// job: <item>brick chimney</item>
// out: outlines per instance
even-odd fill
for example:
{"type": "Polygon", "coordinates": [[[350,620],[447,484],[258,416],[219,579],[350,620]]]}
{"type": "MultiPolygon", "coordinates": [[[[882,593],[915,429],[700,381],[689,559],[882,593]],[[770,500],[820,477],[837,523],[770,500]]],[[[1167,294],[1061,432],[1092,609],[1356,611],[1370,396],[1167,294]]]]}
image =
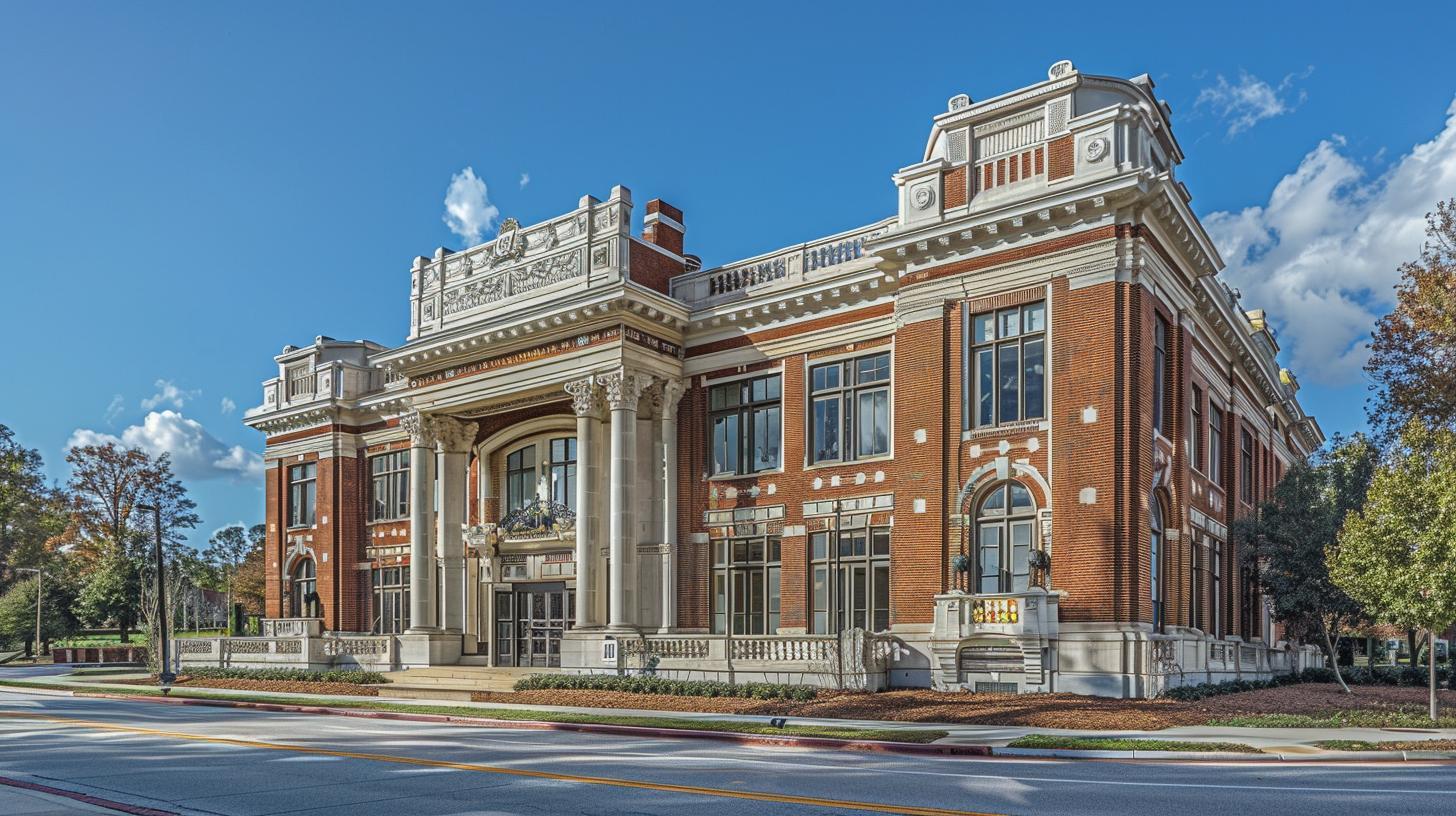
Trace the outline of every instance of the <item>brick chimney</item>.
{"type": "Polygon", "coordinates": [[[643,239],[679,256],[683,255],[685,228],[683,224],[683,214],[681,210],[659,199],[653,199],[647,203],[644,219],[643,239]]]}

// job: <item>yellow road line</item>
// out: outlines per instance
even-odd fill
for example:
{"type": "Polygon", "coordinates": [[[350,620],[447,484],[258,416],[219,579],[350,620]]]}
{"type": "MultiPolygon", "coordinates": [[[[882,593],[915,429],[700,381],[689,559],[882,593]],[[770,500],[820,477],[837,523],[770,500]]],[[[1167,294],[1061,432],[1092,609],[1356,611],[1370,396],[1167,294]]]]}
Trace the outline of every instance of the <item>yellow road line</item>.
{"type": "Polygon", "coordinates": [[[0,711],[0,718],[41,721],[98,730],[135,734],[218,744],[353,759],[551,780],[574,783],[779,803],[918,816],[1001,816],[983,812],[841,800],[758,792],[588,776],[383,754],[342,751],[308,746],[266,742],[161,730],[74,718],[13,711],[0,711]]]}

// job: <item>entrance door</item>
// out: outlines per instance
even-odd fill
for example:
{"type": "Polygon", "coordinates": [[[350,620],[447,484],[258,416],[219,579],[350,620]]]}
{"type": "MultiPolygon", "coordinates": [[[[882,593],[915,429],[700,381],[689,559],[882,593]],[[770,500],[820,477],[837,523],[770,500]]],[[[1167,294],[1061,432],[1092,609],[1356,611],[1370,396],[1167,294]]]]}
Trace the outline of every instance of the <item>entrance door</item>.
{"type": "Polygon", "coordinates": [[[560,639],[574,618],[574,591],[559,584],[549,585],[522,585],[510,591],[497,591],[497,640],[496,649],[497,665],[544,667],[560,667],[560,639]]]}

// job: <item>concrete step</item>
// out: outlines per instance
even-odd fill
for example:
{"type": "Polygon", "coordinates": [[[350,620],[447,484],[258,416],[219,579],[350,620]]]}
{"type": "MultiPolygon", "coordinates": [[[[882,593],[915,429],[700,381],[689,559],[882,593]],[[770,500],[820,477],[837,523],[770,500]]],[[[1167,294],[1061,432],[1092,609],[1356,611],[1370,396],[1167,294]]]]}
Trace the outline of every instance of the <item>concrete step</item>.
{"type": "Polygon", "coordinates": [[[465,701],[471,701],[473,692],[484,690],[482,689],[441,686],[432,686],[398,685],[390,684],[375,686],[380,689],[381,696],[426,700],[465,701]]]}

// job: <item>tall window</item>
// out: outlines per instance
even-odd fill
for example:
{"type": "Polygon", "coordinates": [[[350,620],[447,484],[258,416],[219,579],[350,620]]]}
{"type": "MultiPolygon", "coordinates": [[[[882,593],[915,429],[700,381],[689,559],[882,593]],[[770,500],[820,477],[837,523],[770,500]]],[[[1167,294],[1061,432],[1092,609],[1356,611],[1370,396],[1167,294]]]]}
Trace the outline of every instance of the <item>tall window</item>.
{"type": "Polygon", "coordinates": [[[1254,464],[1253,441],[1251,434],[1246,429],[1240,429],[1240,497],[1246,503],[1252,504],[1254,500],[1254,487],[1255,469],[1254,464]]]}
{"type": "Polygon", "coordinates": [[[372,584],[374,595],[374,609],[372,632],[376,634],[401,634],[409,625],[409,609],[410,601],[409,578],[410,567],[395,566],[376,569],[372,570],[372,584]]]}
{"type": "Polygon", "coordinates": [[[810,369],[810,463],[846,461],[888,454],[890,449],[890,424],[889,389],[891,374],[891,357],[888,351],[850,360],[815,366],[810,369]]]}
{"type": "Polygon", "coordinates": [[[290,598],[292,617],[312,618],[321,616],[320,604],[317,589],[316,566],[311,558],[303,558],[295,565],[291,578],[290,598]]]}
{"type": "Polygon", "coordinates": [[[1154,631],[1162,631],[1164,624],[1164,582],[1165,534],[1162,501],[1155,495],[1149,502],[1150,556],[1150,594],[1152,605],[1154,631]]]}
{"type": "Polygon", "coordinates": [[[781,545],[779,536],[760,536],[747,538],[721,539],[712,541],[713,559],[712,632],[716,634],[776,634],[779,625],[780,613],[781,545]]]}
{"type": "Polygon", "coordinates": [[[577,440],[573,437],[551,439],[549,446],[549,459],[548,463],[551,501],[575,510],[577,467],[577,440]]]}
{"type": "Polygon", "coordinates": [[[709,391],[710,427],[713,474],[747,474],[776,469],[780,466],[782,408],[781,403],[781,375],[775,374],[715,385],[709,391]]]}
{"type": "Polygon", "coordinates": [[[537,498],[536,445],[528,445],[507,455],[506,482],[506,505],[505,509],[507,513],[525,507],[537,498]]]}
{"type": "Polygon", "coordinates": [[[402,450],[370,458],[371,476],[371,521],[403,519],[409,515],[409,451],[402,450]]]}
{"type": "Polygon", "coordinates": [[[830,634],[852,628],[864,628],[875,632],[889,629],[890,555],[890,529],[886,527],[863,527],[834,532],[823,531],[810,534],[810,581],[812,600],[811,633],[830,634]]]}
{"type": "Polygon", "coordinates": [[[1208,407],[1209,415],[1207,460],[1207,474],[1210,480],[1216,484],[1222,485],[1223,475],[1223,411],[1216,405],[1211,400],[1208,407]]]}
{"type": "Polygon", "coordinates": [[[965,402],[966,408],[965,426],[981,427],[1028,419],[1040,419],[1046,416],[1046,313],[1044,301],[976,315],[969,320],[965,402]]]}
{"type": "Polygon", "coordinates": [[[1193,467],[1198,470],[1205,471],[1205,451],[1203,441],[1203,391],[1199,386],[1193,385],[1192,390],[1189,444],[1193,467]]]}
{"type": "Polygon", "coordinates": [[[1155,319],[1153,368],[1153,429],[1166,437],[1169,432],[1168,412],[1170,407],[1167,390],[1170,379],[1168,370],[1169,360],[1167,348],[1168,332],[1168,323],[1160,316],[1155,319]]]}
{"type": "Polygon", "coordinates": [[[1223,544],[1221,540],[1215,538],[1210,540],[1210,572],[1212,592],[1212,600],[1210,608],[1210,626],[1208,633],[1216,637],[1222,637],[1222,622],[1223,599],[1222,591],[1223,561],[1223,544]]]}
{"type": "Polygon", "coordinates": [[[289,500],[288,515],[290,527],[312,526],[315,522],[317,463],[306,463],[290,467],[288,472],[289,484],[289,500]]]}
{"type": "Polygon", "coordinates": [[[976,589],[978,593],[1020,592],[1029,589],[1030,555],[1034,540],[1036,507],[1029,490],[1019,482],[1007,482],[996,486],[983,496],[977,511],[977,568],[976,589]]]}
{"type": "Polygon", "coordinates": [[[1190,545],[1191,567],[1189,571],[1189,607],[1188,624],[1204,632],[1208,632],[1204,608],[1204,593],[1209,584],[1207,574],[1209,562],[1205,539],[1200,532],[1194,531],[1190,545]]]}

